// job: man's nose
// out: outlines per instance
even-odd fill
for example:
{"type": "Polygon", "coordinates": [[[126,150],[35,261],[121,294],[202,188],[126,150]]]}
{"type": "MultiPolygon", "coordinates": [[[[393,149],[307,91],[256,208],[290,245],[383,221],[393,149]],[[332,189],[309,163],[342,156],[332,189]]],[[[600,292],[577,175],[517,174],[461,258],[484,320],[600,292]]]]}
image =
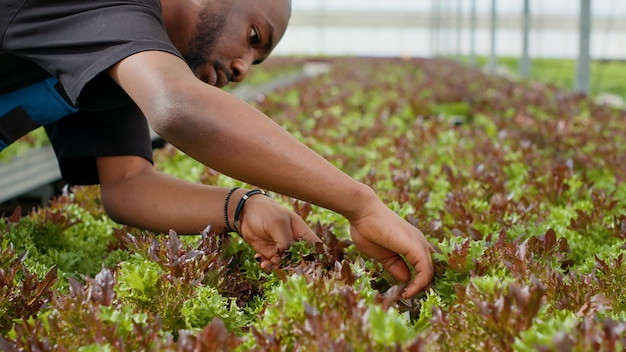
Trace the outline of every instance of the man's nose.
{"type": "Polygon", "coordinates": [[[240,82],[244,80],[248,73],[251,65],[252,64],[251,60],[243,58],[232,60],[231,64],[231,68],[232,76],[231,80],[235,82],[240,82]]]}

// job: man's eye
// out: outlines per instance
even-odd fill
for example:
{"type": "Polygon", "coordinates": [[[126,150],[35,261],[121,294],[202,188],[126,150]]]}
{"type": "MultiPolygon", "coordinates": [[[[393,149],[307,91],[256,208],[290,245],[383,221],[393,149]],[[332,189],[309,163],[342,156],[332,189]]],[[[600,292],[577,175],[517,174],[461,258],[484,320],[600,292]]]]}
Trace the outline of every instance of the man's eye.
{"type": "Polygon", "coordinates": [[[251,44],[255,44],[259,42],[259,36],[257,32],[253,27],[250,31],[250,40],[251,44]]]}

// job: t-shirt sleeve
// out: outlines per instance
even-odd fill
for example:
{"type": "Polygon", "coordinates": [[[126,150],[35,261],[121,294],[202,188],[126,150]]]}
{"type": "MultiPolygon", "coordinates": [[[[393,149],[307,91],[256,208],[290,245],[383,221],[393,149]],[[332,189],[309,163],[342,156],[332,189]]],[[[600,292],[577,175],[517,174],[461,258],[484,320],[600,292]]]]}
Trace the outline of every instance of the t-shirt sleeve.
{"type": "Polygon", "coordinates": [[[139,52],[153,50],[164,51],[182,57],[169,39],[161,15],[161,8],[158,0],[129,1],[111,0],[88,1],[80,0],[29,0],[22,6],[5,33],[2,50],[32,60],[60,81],[71,101],[79,107],[89,109],[93,107],[100,110],[102,102],[114,100],[109,97],[104,100],[97,98],[104,93],[123,94],[104,71],[126,57],[139,52]]]}

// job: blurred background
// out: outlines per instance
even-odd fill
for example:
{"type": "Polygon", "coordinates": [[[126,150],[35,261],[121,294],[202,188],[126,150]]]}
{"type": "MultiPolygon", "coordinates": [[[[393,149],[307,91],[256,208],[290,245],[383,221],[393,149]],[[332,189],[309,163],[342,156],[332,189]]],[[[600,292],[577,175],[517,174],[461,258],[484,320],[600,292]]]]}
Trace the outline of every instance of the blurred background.
{"type": "Polygon", "coordinates": [[[590,16],[591,56],[599,59],[626,59],[626,1],[621,0],[398,0],[293,0],[293,12],[289,30],[276,50],[282,54],[409,56],[429,57],[440,55],[470,55],[473,48],[478,55],[489,55],[491,47],[492,12],[495,12],[495,45],[498,56],[516,56],[522,54],[525,12],[525,5],[529,6],[529,52],[532,57],[565,58],[574,58],[578,55],[581,6],[587,1],[590,6],[590,16]]]}
{"type": "MultiPolygon", "coordinates": [[[[480,66],[492,73],[500,73],[523,78],[532,78],[532,68],[538,66],[535,60],[546,59],[561,60],[550,63],[555,70],[572,70],[570,82],[556,82],[583,93],[593,93],[593,86],[611,76],[616,68],[596,64],[626,60],[626,1],[622,0],[388,0],[294,0],[290,27],[274,53],[281,55],[328,55],[424,57],[441,57],[454,58],[473,66],[480,66]]],[[[543,60],[540,75],[544,75],[546,64],[543,60]]],[[[568,75],[558,74],[559,80],[568,75]]]]}
{"type": "MultiPolygon", "coordinates": [[[[455,60],[465,65],[518,80],[554,84],[561,88],[589,94],[598,102],[626,109],[626,0],[292,0],[293,9],[290,27],[274,52],[274,56],[352,56],[441,58],[455,60]]],[[[40,148],[27,157],[12,158],[30,150],[33,145],[47,145],[45,134],[40,130],[30,142],[12,146],[13,154],[5,151],[2,156],[7,160],[14,160],[7,165],[0,164],[0,212],[10,213],[26,197],[34,198],[36,204],[46,204],[48,198],[63,185],[52,151],[49,147],[40,148]],[[12,198],[22,195],[18,200],[12,198]]],[[[266,65],[261,65],[260,79],[276,79],[277,72],[266,65]]],[[[256,87],[251,85],[252,96],[256,96],[256,87]]]]}

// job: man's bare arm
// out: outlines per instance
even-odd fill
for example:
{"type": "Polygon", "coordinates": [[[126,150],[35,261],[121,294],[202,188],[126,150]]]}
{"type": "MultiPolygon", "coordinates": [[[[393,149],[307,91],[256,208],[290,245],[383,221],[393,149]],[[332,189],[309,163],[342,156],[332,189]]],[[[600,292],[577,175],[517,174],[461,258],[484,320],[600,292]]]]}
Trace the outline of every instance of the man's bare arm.
{"type": "Polygon", "coordinates": [[[343,173],[299,141],[264,114],[229,93],[203,83],[194,76],[183,61],[172,55],[161,52],[143,52],[125,59],[111,69],[112,76],[140,107],[154,130],[165,139],[198,161],[234,178],[284,194],[308,201],[349,216],[356,200],[367,205],[366,198],[374,196],[370,190],[343,173]],[[331,197],[320,197],[320,193],[335,195],[331,197]]]}
{"type": "Polygon", "coordinates": [[[291,135],[267,116],[228,93],[207,85],[196,78],[182,60],[168,53],[149,51],[133,55],[121,61],[110,69],[111,76],[131,97],[145,114],[152,128],[165,139],[195,159],[225,174],[248,183],[309,202],[340,213],[350,221],[352,237],[361,251],[383,263],[392,274],[403,281],[409,281],[410,273],[397,253],[404,255],[416,269],[417,275],[405,294],[410,297],[429,284],[433,274],[430,247],[421,232],[401,219],[381,202],[369,187],[349,177],[291,135]]]}

